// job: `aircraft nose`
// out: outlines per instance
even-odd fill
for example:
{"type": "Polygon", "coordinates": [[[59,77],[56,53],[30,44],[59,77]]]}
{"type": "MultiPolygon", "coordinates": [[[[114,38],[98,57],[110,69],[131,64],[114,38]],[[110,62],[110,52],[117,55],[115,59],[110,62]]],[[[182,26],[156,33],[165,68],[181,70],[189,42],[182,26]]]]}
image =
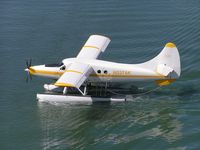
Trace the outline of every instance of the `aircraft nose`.
{"type": "Polygon", "coordinates": [[[30,72],[30,73],[35,71],[34,67],[32,66],[23,70],[27,71],[25,72],[30,72]]]}

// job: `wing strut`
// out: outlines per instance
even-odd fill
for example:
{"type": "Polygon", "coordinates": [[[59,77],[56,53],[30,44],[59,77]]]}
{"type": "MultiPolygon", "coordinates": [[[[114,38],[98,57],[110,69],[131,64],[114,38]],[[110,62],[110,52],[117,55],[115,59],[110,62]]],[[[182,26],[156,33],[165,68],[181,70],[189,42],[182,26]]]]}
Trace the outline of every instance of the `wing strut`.
{"type": "Polygon", "coordinates": [[[82,95],[85,96],[87,93],[87,86],[84,86],[84,90],[83,91],[79,88],[77,88],[82,95]]]}
{"type": "MultiPolygon", "coordinates": [[[[80,93],[84,96],[87,94],[87,86],[85,84],[83,91],[79,88],[77,88],[80,93]]],[[[63,91],[63,95],[66,95],[68,91],[68,87],[64,87],[63,91]]]]}
{"type": "Polygon", "coordinates": [[[92,71],[92,67],[90,65],[82,63],[76,62],[74,62],[66,71],[65,69],[65,73],[56,81],[55,86],[64,87],[63,92],[63,94],[67,94],[67,91],[69,87],[78,89],[78,90],[82,95],[86,95],[87,91],[87,89],[86,85],[84,85],[84,89],[82,91],[80,88],[87,79],[90,74],[92,71]]]}

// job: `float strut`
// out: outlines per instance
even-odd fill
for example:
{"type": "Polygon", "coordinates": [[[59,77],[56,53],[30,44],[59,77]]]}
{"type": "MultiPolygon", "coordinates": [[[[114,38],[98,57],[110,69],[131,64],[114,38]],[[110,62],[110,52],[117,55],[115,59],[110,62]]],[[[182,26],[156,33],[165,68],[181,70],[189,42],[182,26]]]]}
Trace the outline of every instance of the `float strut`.
{"type": "Polygon", "coordinates": [[[105,88],[105,93],[104,93],[106,97],[107,93],[107,86],[108,86],[106,81],[105,88]]]}
{"type": "Polygon", "coordinates": [[[63,91],[63,95],[66,95],[67,93],[67,87],[64,87],[63,91]]]}
{"type": "Polygon", "coordinates": [[[87,87],[85,85],[84,90],[85,91],[81,91],[81,89],[79,88],[77,88],[82,95],[85,96],[87,93],[87,87]]]}

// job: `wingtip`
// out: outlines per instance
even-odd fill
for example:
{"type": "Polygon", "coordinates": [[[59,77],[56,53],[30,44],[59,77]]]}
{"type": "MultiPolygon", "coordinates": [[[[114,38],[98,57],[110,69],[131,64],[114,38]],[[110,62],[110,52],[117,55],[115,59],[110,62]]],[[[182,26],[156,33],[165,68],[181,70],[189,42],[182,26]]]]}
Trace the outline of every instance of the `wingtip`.
{"type": "Polygon", "coordinates": [[[168,43],[164,46],[166,47],[173,48],[177,46],[175,44],[170,42],[171,43],[168,43]]]}
{"type": "Polygon", "coordinates": [[[98,36],[106,38],[110,40],[111,42],[111,40],[108,36],[97,34],[93,34],[91,35],[90,36],[90,37],[94,36],[98,36]]]}

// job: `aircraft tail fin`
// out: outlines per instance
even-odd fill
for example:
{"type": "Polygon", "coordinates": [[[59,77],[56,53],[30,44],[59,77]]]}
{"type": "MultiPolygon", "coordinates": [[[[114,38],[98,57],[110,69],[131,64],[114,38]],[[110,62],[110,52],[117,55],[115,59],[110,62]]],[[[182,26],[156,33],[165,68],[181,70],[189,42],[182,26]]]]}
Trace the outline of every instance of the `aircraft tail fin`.
{"type": "Polygon", "coordinates": [[[167,43],[161,52],[154,58],[146,62],[141,64],[142,66],[143,67],[153,70],[152,69],[159,74],[160,74],[167,77],[171,79],[175,79],[179,78],[180,74],[181,74],[181,70],[180,57],[177,47],[172,43],[167,43]]]}

